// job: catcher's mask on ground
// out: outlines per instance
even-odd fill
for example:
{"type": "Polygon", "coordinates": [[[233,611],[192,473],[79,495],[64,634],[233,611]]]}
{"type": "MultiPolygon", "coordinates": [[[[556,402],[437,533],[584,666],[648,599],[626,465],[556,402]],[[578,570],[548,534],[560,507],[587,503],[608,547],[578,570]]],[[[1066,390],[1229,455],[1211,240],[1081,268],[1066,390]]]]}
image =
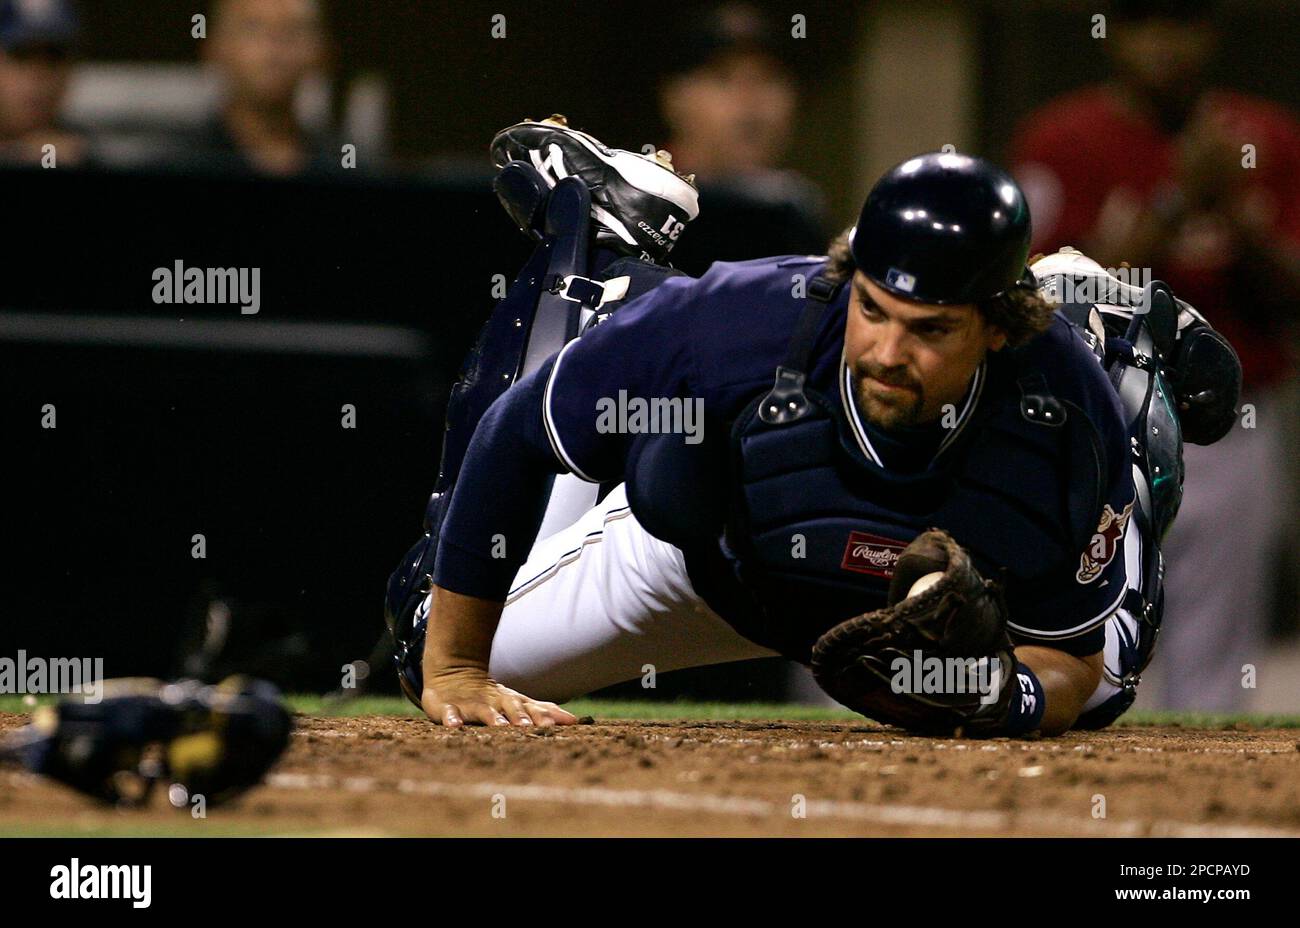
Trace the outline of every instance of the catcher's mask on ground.
{"type": "Polygon", "coordinates": [[[909,301],[883,290],[860,271],[853,275],[845,335],[844,358],[850,369],[859,413],[875,426],[886,429],[925,424],[940,418],[945,405],[959,403],[986,352],[1000,350],[1006,342],[1006,334],[987,322],[975,304],[936,305],[909,301]]]}

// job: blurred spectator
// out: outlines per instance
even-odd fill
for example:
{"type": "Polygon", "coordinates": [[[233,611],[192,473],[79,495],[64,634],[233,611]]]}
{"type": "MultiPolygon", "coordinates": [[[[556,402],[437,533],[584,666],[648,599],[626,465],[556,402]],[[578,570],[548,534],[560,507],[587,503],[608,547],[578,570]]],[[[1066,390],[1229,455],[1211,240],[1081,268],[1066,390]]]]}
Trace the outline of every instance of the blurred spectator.
{"type": "Polygon", "coordinates": [[[55,145],[56,166],[80,163],[87,157],[88,140],[60,123],[58,113],[67,88],[72,52],[78,31],[78,21],[71,4],[63,0],[0,0],[0,162],[41,163],[47,145],[55,145]]]}
{"type": "Polygon", "coordinates": [[[1242,686],[1242,664],[1258,662],[1269,613],[1276,551],[1291,497],[1279,404],[1280,390],[1292,373],[1293,322],[1300,280],[1300,124],[1280,105],[1207,86],[1207,69],[1216,45],[1215,6],[1206,0],[1125,0],[1113,3],[1105,45],[1114,67],[1114,80],[1065,95],[1031,116],[1014,142],[1013,162],[1033,210],[1037,251],[1072,243],[1107,267],[1147,268],[1198,309],[1230,339],[1242,358],[1245,380],[1242,403],[1254,404],[1256,428],[1236,428],[1214,447],[1186,446],[1186,491],[1180,514],[1164,545],[1167,561],[1165,616],[1158,665],[1164,672],[1163,704],[1170,709],[1241,710],[1250,694],[1242,686]]]}
{"type": "Polygon", "coordinates": [[[661,106],[671,132],[671,145],[696,174],[703,176],[751,173],[776,168],[788,148],[797,96],[794,80],[782,59],[779,36],[770,23],[750,6],[734,4],[717,8],[701,23],[693,22],[673,56],[666,62],[669,72],[661,88],[661,106]]]}
{"type": "Polygon", "coordinates": [[[341,144],[306,131],[298,121],[294,104],[301,84],[325,63],[327,43],[324,24],[317,0],[215,0],[209,23],[209,36],[202,44],[204,55],[219,73],[223,83],[223,99],[219,111],[189,139],[186,160],[196,160],[209,166],[280,176],[341,171],[341,144]]]}
{"type": "Polygon", "coordinates": [[[708,242],[724,250],[713,249],[712,260],[751,258],[774,253],[811,253],[824,251],[827,239],[822,198],[816,187],[797,172],[780,168],[792,139],[798,95],[795,79],[785,61],[792,43],[783,41],[780,29],[752,6],[734,3],[719,6],[700,18],[688,18],[683,32],[668,44],[674,54],[662,58],[666,71],[659,88],[660,109],[669,131],[668,148],[679,171],[695,174],[701,191],[702,217],[693,224],[684,252],[708,242]],[[737,253],[726,235],[710,234],[708,202],[723,199],[762,206],[782,233],[781,240],[756,243],[754,253],[737,253]]]}

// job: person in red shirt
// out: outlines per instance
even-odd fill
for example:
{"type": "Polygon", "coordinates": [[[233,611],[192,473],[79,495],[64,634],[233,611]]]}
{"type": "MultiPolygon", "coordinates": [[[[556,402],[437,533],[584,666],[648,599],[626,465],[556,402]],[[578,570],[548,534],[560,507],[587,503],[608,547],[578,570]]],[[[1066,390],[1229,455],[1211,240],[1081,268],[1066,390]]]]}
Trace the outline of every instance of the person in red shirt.
{"type": "Polygon", "coordinates": [[[1293,325],[1300,295],[1300,122],[1283,106],[1207,85],[1207,71],[1216,43],[1214,3],[1203,0],[1116,0],[1109,14],[1104,44],[1114,67],[1114,79],[1061,96],[1031,115],[1014,138],[1010,160],[1032,209],[1037,252],[1074,244],[1106,267],[1128,266],[1166,281],[1232,342],[1243,363],[1242,426],[1213,447],[1186,447],[1186,489],[1182,509],[1165,543],[1168,565],[1162,650],[1165,654],[1163,700],[1167,707],[1236,711],[1248,705],[1242,665],[1257,662],[1269,610],[1270,568],[1291,492],[1283,443],[1279,390],[1293,372],[1293,325]]]}

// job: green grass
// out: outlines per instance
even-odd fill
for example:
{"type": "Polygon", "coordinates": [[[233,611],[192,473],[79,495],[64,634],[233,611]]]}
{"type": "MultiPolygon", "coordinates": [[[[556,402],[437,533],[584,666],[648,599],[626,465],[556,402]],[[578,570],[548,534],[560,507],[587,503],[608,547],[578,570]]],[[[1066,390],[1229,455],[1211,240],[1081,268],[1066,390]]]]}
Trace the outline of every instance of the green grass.
{"type": "Polygon", "coordinates": [[[1238,726],[1247,726],[1253,728],[1268,728],[1291,729],[1300,728],[1300,716],[1273,714],[1248,714],[1154,711],[1134,711],[1123,716],[1116,724],[1122,727],[1141,727],[1168,726],[1203,729],[1229,729],[1238,726]]]}
{"type": "MultiPolygon", "coordinates": [[[[759,721],[858,721],[861,716],[843,709],[763,703],[736,703],[625,701],[578,699],[565,704],[565,708],[580,716],[591,716],[597,719],[716,721],[748,720],[759,721]]],[[[1212,730],[1246,726],[1257,728],[1300,728],[1300,716],[1136,711],[1123,716],[1117,724],[1121,727],[1171,726],[1212,730]]],[[[292,695],[286,698],[293,711],[324,717],[372,715],[416,717],[418,712],[405,698],[394,696],[364,696],[341,701],[315,695],[292,695]]],[[[30,712],[20,696],[0,696],[0,712],[30,712]]],[[[51,698],[41,697],[37,703],[49,703],[51,698]]]]}
{"type": "Polygon", "coordinates": [[[310,715],[330,717],[349,717],[365,715],[400,716],[417,716],[421,714],[404,696],[361,696],[345,700],[339,700],[326,696],[297,694],[286,697],[292,711],[310,715]]]}

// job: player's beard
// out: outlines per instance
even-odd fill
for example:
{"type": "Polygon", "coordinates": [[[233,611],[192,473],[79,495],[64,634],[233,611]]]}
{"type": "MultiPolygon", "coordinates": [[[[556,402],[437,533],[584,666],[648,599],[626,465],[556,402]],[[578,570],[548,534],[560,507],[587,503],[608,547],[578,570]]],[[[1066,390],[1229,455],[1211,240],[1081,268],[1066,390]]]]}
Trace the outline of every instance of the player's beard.
{"type": "Polygon", "coordinates": [[[859,413],[865,421],[885,431],[918,424],[924,405],[924,393],[921,385],[910,378],[903,368],[886,369],[857,360],[852,365],[854,401],[859,413]],[[883,383],[909,388],[906,390],[884,390],[867,378],[873,378],[883,383]]]}

